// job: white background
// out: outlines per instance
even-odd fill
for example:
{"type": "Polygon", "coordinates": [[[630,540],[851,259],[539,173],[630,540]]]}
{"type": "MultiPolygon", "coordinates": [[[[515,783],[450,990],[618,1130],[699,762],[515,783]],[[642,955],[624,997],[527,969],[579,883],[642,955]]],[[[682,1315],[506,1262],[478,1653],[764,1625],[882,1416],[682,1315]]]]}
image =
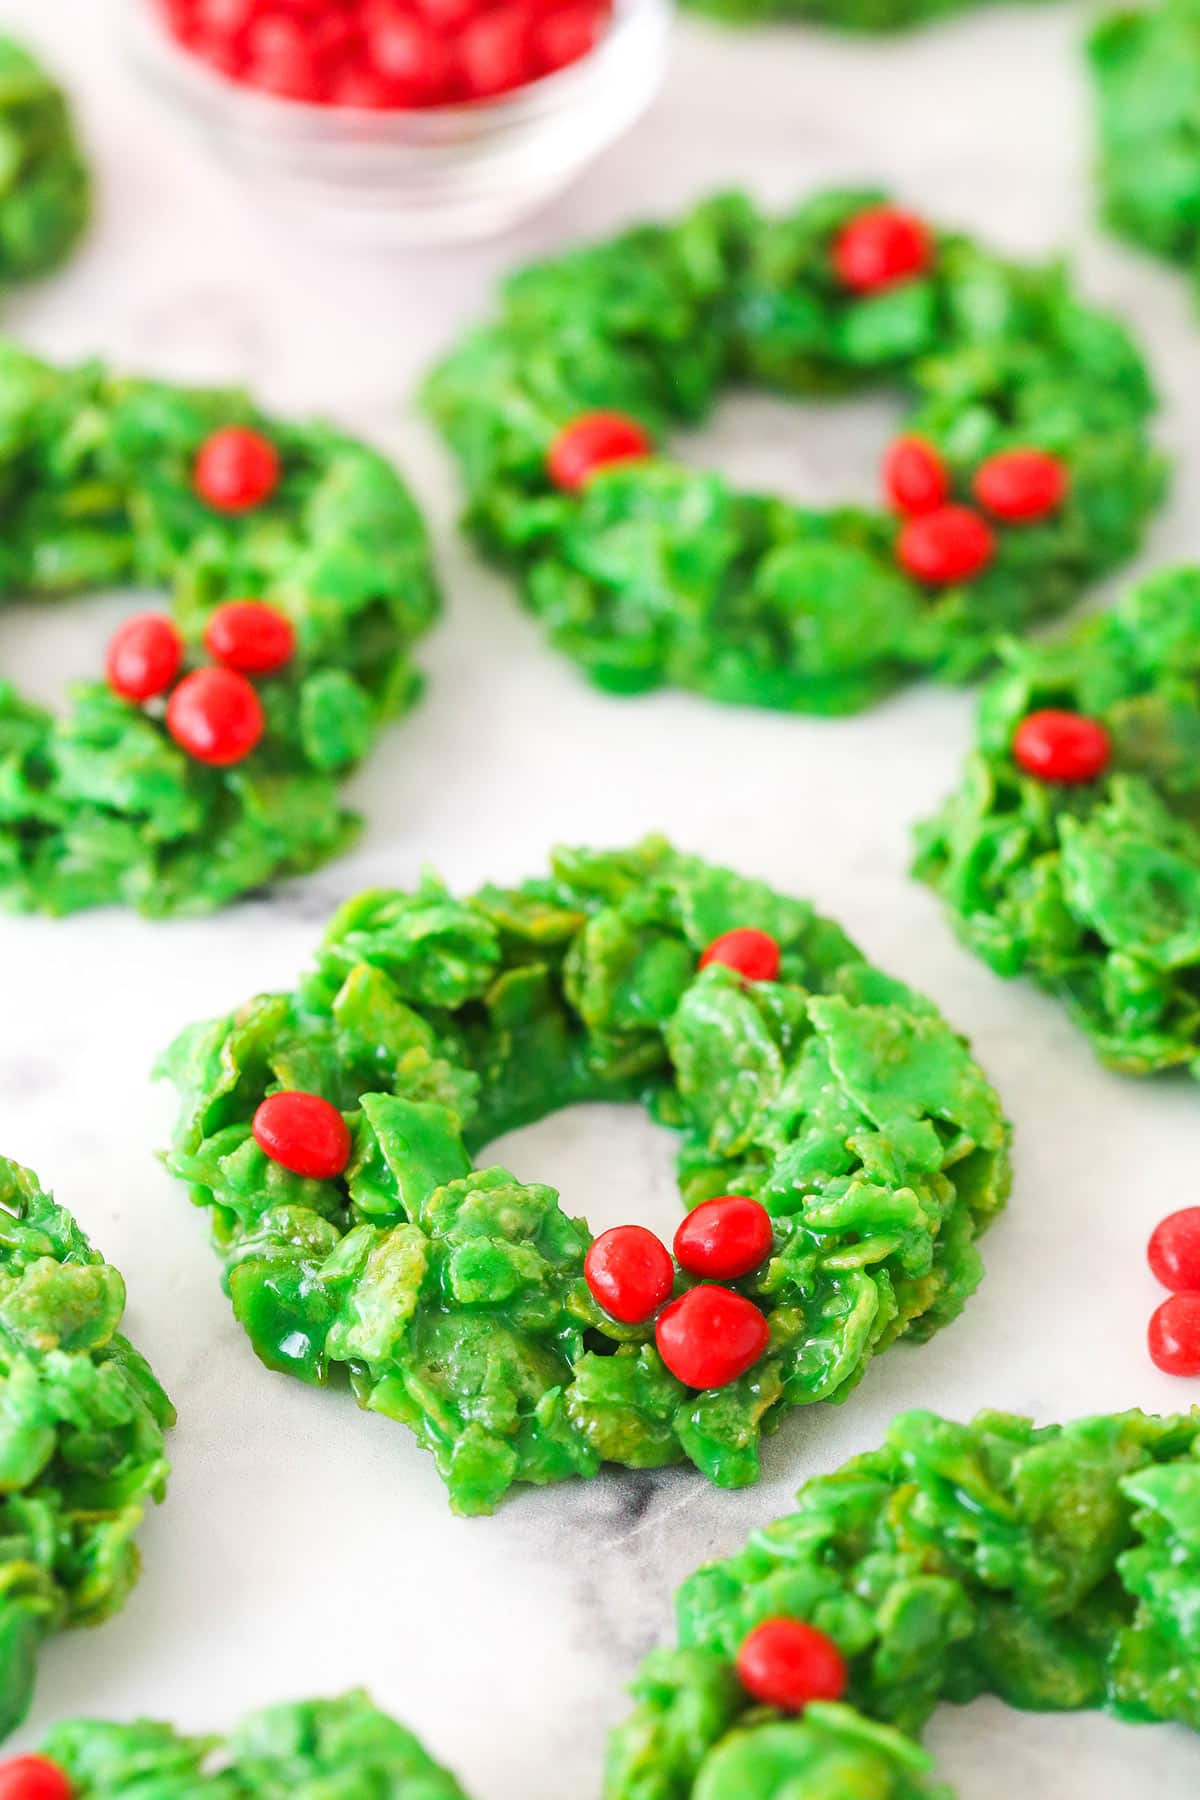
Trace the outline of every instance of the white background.
{"type": "MultiPolygon", "coordinates": [[[[1200,1391],[1154,1372],[1143,1343],[1155,1298],[1142,1247],[1158,1216],[1194,1197],[1199,1099],[1186,1082],[1136,1085],[1101,1072],[1051,1001],[998,980],[956,947],[931,897],[906,879],[907,831],[949,787],[968,736],[969,695],[918,689],[860,719],[834,723],[733,711],[674,694],[623,702],[589,692],[455,535],[453,475],[407,396],[432,355],[486,303],[504,266],[734,181],[778,202],[835,179],[886,180],[915,205],[1023,254],[1070,253],[1089,295],[1120,308],[1143,332],[1165,397],[1163,436],[1181,463],[1142,566],[1193,554],[1200,485],[1200,329],[1184,279],[1106,241],[1094,230],[1080,42],[1087,15],[1070,5],[993,11],[893,43],[861,44],[802,29],[736,34],[694,23],[679,28],[669,85],[650,117],[565,200],[512,240],[483,248],[356,262],[278,232],[129,77],[105,0],[6,0],[0,18],[47,51],[75,96],[98,175],[99,222],[68,270],[6,308],[7,328],[55,356],[100,352],[127,367],[198,379],[246,378],[273,405],[330,412],[395,452],[435,522],[448,612],[420,654],[430,678],[426,701],[384,741],[355,785],[370,825],[358,851],[312,879],[202,924],[153,925],[111,912],[60,922],[0,919],[0,1147],[39,1170],[129,1280],[129,1327],[180,1405],[172,1496],[144,1530],[145,1578],[124,1615],[101,1631],[57,1640],[44,1654],[37,1707],[23,1744],[63,1713],[150,1714],[220,1728],[254,1704],[366,1683],[456,1768],[476,1800],[549,1800],[597,1794],[604,1735],[640,1654],[669,1633],[671,1591],[686,1571],[783,1509],[800,1479],[878,1441],[892,1412],[917,1403],[964,1416],[985,1403],[1056,1419],[1091,1409],[1187,1406],[1200,1391]],[[987,1279],[964,1318],[929,1347],[888,1354],[845,1408],[799,1413],[769,1446],[759,1489],[723,1495],[692,1474],[621,1475],[516,1498],[493,1520],[456,1521],[431,1465],[399,1427],[261,1370],[229,1317],[200,1217],[152,1159],[168,1132],[170,1097],[149,1084],[151,1059],[181,1025],[293,978],[334,902],[370,882],[410,883],[428,862],[458,886],[538,872],[555,839],[616,846],[650,829],[819,902],[883,965],[931,993],[972,1040],[1017,1123],[1017,1183],[1009,1212],[986,1242],[987,1279]]],[[[1033,1719],[987,1704],[938,1717],[930,1739],[966,1800],[1195,1795],[1200,1751],[1184,1733],[1084,1718],[1033,1719]]],[[[816,410],[737,400],[687,452],[801,498],[870,497],[877,455],[896,417],[887,401],[816,410]]],[[[553,1181],[594,1228],[636,1217],[668,1230],[677,1213],[668,1140],[635,1114],[564,1114],[504,1147],[521,1177],[553,1181]]],[[[67,677],[90,673],[128,596],[47,611],[15,606],[0,625],[0,665],[29,689],[56,700],[67,677]]]]}

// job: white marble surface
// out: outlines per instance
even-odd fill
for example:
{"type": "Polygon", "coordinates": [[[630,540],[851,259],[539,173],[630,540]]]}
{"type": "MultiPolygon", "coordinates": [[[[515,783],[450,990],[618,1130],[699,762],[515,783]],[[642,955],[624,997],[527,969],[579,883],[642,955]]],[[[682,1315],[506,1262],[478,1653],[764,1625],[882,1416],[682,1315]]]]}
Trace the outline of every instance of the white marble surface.
{"type": "MultiPolygon", "coordinates": [[[[1199,1102],[1185,1085],[1139,1086],[1099,1072],[1052,1003],[994,978],[953,944],[929,896],[905,879],[906,830],[948,787],[967,732],[969,696],[918,690],[864,718],[833,724],[724,710],[675,695],[619,703],[586,690],[454,536],[450,471],[405,397],[434,350],[483,305],[504,264],[735,179],[780,198],[833,178],[888,176],[911,201],[1023,252],[1069,251],[1094,295],[1124,309],[1142,327],[1166,395],[1164,435],[1182,457],[1173,501],[1155,528],[1144,566],[1194,553],[1200,484],[1200,330],[1183,280],[1103,241],[1090,221],[1079,9],[1000,10],[892,45],[854,45],[802,30],[736,36],[693,24],[680,29],[669,87],[643,125],[556,208],[507,243],[425,257],[349,263],[276,233],[127,78],[105,0],[4,0],[0,17],[50,52],[77,96],[101,184],[98,228],[68,271],[6,310],[12,330],[55,355],[92,352],[179,377],[244,377],[280,406],[329,410],[395,451],[436,521],[449,610],[424,652],[428,699],[382,746],[357,784],[371,826],[356,854],[305,882],[207,923],[156,927],[113,913],[54,923],[0,919],[0,1145],[42,1172],[129,1279],[131,1327],[181,1407],[172,1495],[144,1532],[145,1579],[119,1621],[49,1647],[27,1742],[62,1712],[171,1715],[190,1726],[221,1725],[256,1703],[365,1681],[457,1768],[477,1800],[549,1800],[597,1794],[603,1737],[639,1655],[668,1631],[670,1591],[684,1572],[783,1508],[799,1479],[877,1441],[892,1411],[918,1402],[963,1414],[986,1402],[1055,1418],[1115,1406],[1179,1407],[1200,1394],[1153,1371],[1142,1340],[1156,1291],[1141,1261],[1147,1230],[1168,1206],[1195,1197],[1199,1102]],[[455,1521],[432,1469],[400,1429],[260,1370],[227,1313],[202,1227],[151,1157],[167,1131],[168,1097],[148,1083],[150,1061],[179,1025],[293,977],[333,902],[370,881],[408,882],[430,861],[459,885],[537,871],[552,839],[620,843],[651,827],[819,901],[882,963],[933,994],[973,1040],[1017,1122],[1017,1183],[1010,1211],[986,1244],[987,1280],[962,1321],[927,1348],[887,1355],[846,1408],[798,1415],[770,1445],[759,1489],[722,1495],[688,1474],[621,1476],[516,1499],[495,1520],[455,1521]]],[[[938,1720],[931,1739],[967,1800],[1194,1796],[1200,1757],[1194,1738],[1092,1719],[1030,1719],[983,1705],[938,1720]]],[[[810,497],[868,492],[890,413],[886,402],[804,411],[739,401],[692,448],[732,472],[810,497]]],[[[522,1176],[554,1181],[597,1226],[636,1216],[667,1228],[675,1215],[668,1142],[640,1118],[573,1112],[521,1136],[508,1153],[522,1176]]],[[[94,669],[120,596],[41,614],[17,607],[0,627],[4,671],[53,698],[66,676],[94,669]]]]}

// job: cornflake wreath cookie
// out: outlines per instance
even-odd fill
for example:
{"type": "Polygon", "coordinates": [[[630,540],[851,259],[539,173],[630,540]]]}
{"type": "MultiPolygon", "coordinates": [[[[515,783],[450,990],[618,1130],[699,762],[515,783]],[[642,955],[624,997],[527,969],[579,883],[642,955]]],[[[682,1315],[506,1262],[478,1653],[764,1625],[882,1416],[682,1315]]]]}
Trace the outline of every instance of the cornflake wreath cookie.
{"type": "Polygon", "coordinates": [[[172,612],[140,613],[119,628],[96,680],[77,687],[57,717],[0,681],[0,902],[12,909],[58,913],[118,901],[154,916],[206,912],[279,876],[307,871],[342,851],[360,821],[339,802],[339,785],[369,751],[383,723],[409,706],[420,689],[410,647],[435,616],[437,601],[423,524],[405,486],[383,456],[329,426],[268,421],[243,394],[115,377],[97,363],[60,370],[0,343],[0,472],[6,495],[0,594],[56,597],[123,583],[168,590],[172,612]]]}
{"type": "Polygon", "coordinates": [[[759,1440],[794,1406],[847,1396],[875,1353],[908,1333],[920,1341],[956,1315],[982,1275],[975,1239],[1003,1204],[1009,1186],[1008,1127],[988,1081],[930,1002],[883,974],[810,906],[652,840],[626,851],[559,850],[547,877],[455,900],[432,876],[415,892],[367,891],[336,913],[312,969],[291,993],[259,996],[228,1016],[185,1030],[161,1063],[183,1101],[169,1167],[209,1211],[234,1310],[264,1363],[313,1383],[347,1378],[360,1404],[408,1425],[433,1456],[460,1513],[489,1512],[513,1484],[594,1475],[605,1461],[646,1469],[689,1460],[719,1486],[750,1484],[759,1472],[759,1440]],[[579,1101],[637,1101],[678,1131],[685,1219],[672,1256],[651,1233],[632,1223],[597,1238],[561,1209],[557,1193],[475,1159],[497,1135],[579,1101]]]}
{"type": "Polygon", "coordinates": [[[90,181],[65,97],[36,59],[20,43],[0,34],[0,286],[46,273],[63,260],[87,224],[90,210],[90,181]]]}
{"type": "Polygon", "coordinates": [[[511,566],[550,639],[603,688],[626,693],[672,684],[721,700],[827,714],[859,710],[917,673],[964,681],[990,659],[1000,638],[1067,607],[1089,581],[1131,553],[1163,487],[1163,467],[1147,436],[1153,401],[1143,360],[1120,324],[1080,303],[1062,269],[1019,266],[865,192],[825,192],[774,220],[737,195],[711,198],[673,225],[647,226],[520,273],[506,285],[499,318],[468,337],[428,380],[427,403],[463,468],[469,524],[487,552],[511,566]],[[795,396],[857,391],[873,381],[901,385],[915,408],[883,465],[888,508],[815,510],[735,490],[721,475],[682,467],[661,449],[671,429],[702,421],[727,385],[750,383],[795,396]]]}
{"type": "Polygon", "coordinates": [[[811,21],[850,32],[881,33],[902,30],[927,23],[974,7],[979,0],[685,0],[692,9],[708,13],[734,24],[749,24],[779,21],[811,21]]]}
{"type": "Polygon", "coordinates": [[[691,1575],[677,1594],[678,1649],[652,1652],[632,1688],[638,1707],[610,1741],[604,1800],[953,1800],[915,1740],[940,1700],[961,1704],[987,1693],[1023,1710],[1102,1708],[1130,1721],[1173,1721],[1200,1730],[1200,1627],[1195,1606],[1200,1560],[1200,1413],[1162,1419],[1132,1412],[1037,1428],[1027,1419],[988,1411],[964,1426],[918,1410],[895,1418],[884,1446],[804,1485],[796,1512],[755,1533],[742,1552],[691,1575]]]}
{"type": "Polygon", "coordinates": [[[1153,6],[1111,14],[1093,33],[1089,47],[1099,153],[1098,179],[1104,220],[1114,231],[1155,254],[1196,271],[1200,247],[1200,11],[1193,0],[1160,0],[1153,6]]]}
{"type": "Polygon", "coordinates": [[[174,1410],[144,1359],[119,1332],[126,1294],[121,1275],[94,1251],[70,1215],[43,1191],[32,1172],[0,1158],[0,1736],[19,1724],[31,1699],[38,1652],[45,1638],[64,1627],[99,1624],[121,1608],[140,1572],[135,1538],[149,1503],[162,1499],[168,1474],[164,1433],[174,1422],[174,1410]]]}
{"type": "Polygon", "coordinates": [[[1005,669],[986,689],[962,783],[935,818],[918,828],[915,872],[944,898],[957,934],[1003,976],[1027,973],[1062,997],[1106,1064],[1126,1074],[1146,1074],[1181,1066],[1200,1076],[1200,568],[1163,570],[1131,592],[1113,612],[1089,621],[1058,643],[1008,648],[1005,669]]]}
{"type": "Polygon", "coordinates": [[[125,1725],[87,1719],[64,1722],[51,1731],[37,1754],[0,1762],[0,1791],[6,1800],[336,1800],[466,1800],[453,1775],[433,1761],[409,1731],[375,1707],[364,1693],[352,1693],[337,1699],[278,1705],[247,1718],[228,1738],[183,1736],[169,1725],[146,1720],[125,1725]]]}

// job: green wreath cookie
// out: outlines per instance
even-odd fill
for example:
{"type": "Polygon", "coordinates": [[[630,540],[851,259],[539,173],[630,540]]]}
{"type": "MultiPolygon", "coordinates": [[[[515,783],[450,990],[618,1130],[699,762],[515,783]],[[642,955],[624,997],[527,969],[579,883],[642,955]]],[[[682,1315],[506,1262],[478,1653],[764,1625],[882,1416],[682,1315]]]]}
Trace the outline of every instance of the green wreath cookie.
{"type": "Polygon", "coordinates": [[[647,226],[518,274],[506,286],[500,318],[471,335],[428,380],[427,403],[461,463],[468,495],[467,521],[488,553],[511,566],[550,639],[604,688],[629,693],[671,683],[722,700],[821,713],[853,712],[920,672],[963,681],[990,659],[1000,638],[1067,607],[1089,581],[1131,553],[1162,490],[1163,467],[1147,436],[1152,397],[1140,355],[1119,323],[1081,304],[1061,269],[1010,264],[960,235],[939,233],[867,192],[830,192],[772,220],[737,195],[710,199],[672,226],[647,226]],[[887,454],[884,483],[893,510],[811,509],[737,491],[720,475],[689,469],[654,451],[672,429],[702,420],[726,385],[751,383],[798,396],[858,390],[873,380],[902,385],[915,404],[905,435],[887,454]]]}
{"type": "Polygon", "coordinates": [[[0,903],[57,914],[119,900],[155,916],[208,911],[279,876],[310,870],[345,848],[359,820],[339,802],[339,786],[371,748],[383,723],[411,704],[420,686],[409,649],[436,613],[436,598],[424,529],[406,488],[382,456],[326,425],[268,422],[239,392],[189,389],[113,376],[97,363],[62,371],[0,343],[0,476],[6,496],[0,592],[52,598],[121,583],[169,591],[172,614],[140,614],[121,627],[109,648],[105,678],[77,687],[57,717],[0,683],[0,903]]]}
{"type": "Polygon", "coordinates": [[[55,1204],[30,1171],[0,1158],[0,1736],[18,1725],[32,1697],[37,1653],[46,1637],[65,1627],[98,1624],[121,1608],[140,1571],[135,1538],[148,1504],[163,1497],[168,1472],[164,1432],[174,1421],[173,1408],[144,1360],[119,1332],[126,1294],[121,1275],[95,1252],[66,1210],[55,1204]]]}
{"type": "Polygon", "coordinates": [[[184,1736],[168,1725],[144,1720],[125,1725],[85,1719],[61,1723],[47,1736],[39,1755],[0,1766],[0,1781],[11,1800],[466,1800],[456,1780],[427,1754],[409,1731],[375,1707],[364,1693],[352,1693],[337,1699],[278,1705],[247,1718],[228,1738],[184,1736]]]}
{"type": "Polygon", "coordinates": [[[90,182],[64,95],[33,56],[14,40],[0,35],[0,286],[43,274],[62,261],[87,224],[90,207],[90,182]]]}
{"type": "Polygon", "coordinates": [[[1006,669],[988,686],[980,708],[976,742],[959,789],[918,833],[915,872],[944,898],[957,934],[1001,975],[1029,974],[1062,997],[1106,1064],[1128,1074],[1147,1074],[1182,1065],[1200,1076],[1200,568],[1164,570],[1132,591],[1113,612],[1088,622],[1058,643],[1008,648],[1006,669]]]}
{"type": "Polygon", "coordinates": [[[1196,271],[1200,246],[1200,10],[1193,0],[1161,0],[1155,5],[1111,15],[1095,30],[1089,45],[1099,149],[1098,173],[1104,221],[1116,232],[1156,254],[1196,271]]]}
{"type": "Polygon", "coordinates": [[[209,1211],[234,1311],[266,1365],[315,1383],[347,1378],[360,1405],[408,1425],[433,1456],[459,1512],[488,1512],[513,1484],[594,1475],[604,1461],[645,1469],[688,1460],[720,1486],[748,1484],[759,1474],[759,1440],[794,1406],[847,1396],[875,1353],[905,1334],[921,1340],[957,1314],[982,1274],[975,1239],[1002,1205],[1009,1185],[1008,1130],[994,1091],[931,1003],[877,970],[812,907],[651,840],[625,852],[558,851],[549,877],[456,900],[431,876],[417,892],[367,891],[337,912],[311,970],[291,993],[260,996],[226,1017],[185,1030],[162,1062],[183,1106],[168,1166],[209,1211]],[[680,1132],[680,1183],[688,1208],[675,1256],[638,1225],[593,1237],[561,1209],[556,1192],[474,1160],[498,1134],[587,1099],[639,1101],[680,1132]]]}
{"type": "Polygon", "coordinates": [[[979,0],[684,0],[692,9],[711,14],[733,24],[752,24],[779,21],[811,21],[854,33],[884,33],[903,30],[974,8],[979,0]]]}
{"type": "Polygon", "coordinates": [[[796,1512],[755,1533],[742,1552],[691,1575],[677,1594],[679,1648],[649,1655],[632,1689],[639,1705],[610,1741],[604,1800],[933,1800],[953,1800],[915,1740],[939,1701],[961,1704],[988,1693],[1024,1710],[1103,1708],[1131,1721],[1172,1720],[1200,1730],[1200,1414],[1160,1419],[1133,1412],[1038,1429],[1021,1417],[985,1411],[969,1426],[913,1411],[894,1419],[885,1445],[802,1487],[796,1512]]]}

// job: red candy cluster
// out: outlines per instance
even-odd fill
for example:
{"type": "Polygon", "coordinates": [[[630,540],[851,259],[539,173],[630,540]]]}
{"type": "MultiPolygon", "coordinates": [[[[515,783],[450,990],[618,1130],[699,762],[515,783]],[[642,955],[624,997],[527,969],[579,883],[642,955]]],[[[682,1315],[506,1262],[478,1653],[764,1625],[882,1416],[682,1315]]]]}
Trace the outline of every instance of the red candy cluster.
{"type": "MultiPolygon", "coordinates": [[[[984,513],[1005,524],[1020,524],[1047,517],[1063,504],[1069,487],[1067,471],[1059,459],[1033,446],[1017,448],[992,455],[974,474],[973,497],[983,511],[952,501],[952,476],[933,445],[912,436],[892,443],[883,460],[883,483],[890,503],[904,518],[896,543],[897,560],[912,577],[934,587],[972,579],[990,564],[996,551],[995,533],[984,513]]],[[[831,250],[832,269],[840,285],[855,295],[869,297],[920,277],[933,265],[937,248],[932,234],[920,218],[892,207],[875,207],[852,217],[835,236],[831,250]]]]}
{"type": "Polygon", "coordinates": [[[884,490],[891,505],[904,518],[895,544],[899,564],[916,579],[934,586],[967,580],[988,566],[996,553],[996,530],[985,514],[1001,524],[1020,525],[1046,518],[1063,506],[1070,482],[1063,462],[1038,448],[1024,447],[996,453],[976,469],[971,490],[978,507],[952,501],[952,474],[933,445],[916,436],[897,439],[886,451],[882,469],[884,490]]]}
{"type": "Polygon", "coordinates": [[[674,1240],[674,1258],[656,1235],[640,1225],[622,1225],[605,1232],[592,1243],[585,1260],[585,1281],[598,1304],[621,1323],[638,1324],[658,1315],[655,1330],[657,1348],[668,1369],[687,1385],[699,1389],[727,1385],[749,1369],[765,1351],[770,1333],[765,1316],[751,1300],[711,1280],[671,1300],[677,1265],[689,1274],[725,1281],[749,1274],[770,1256],[774,1243],[770,1216],[758,1202],[746,1196],[723,1196],[702,1203],[682,1221],[674,1240]]]}
{"type": "Polygon", "coordinates": [[[1149,1353],[1156,1366],[1169,1374],[1200,1376],[1200,1207],[1192,1206],[1169,1215],[1156,1227],[1148,1245],[1148,1260],[1154,1276],[1171,1291],[1170,1297],[1157,1308],[1150,1321],[1148,1332],[1149,1353]]]}
{"type": "MultiPolygon", "coordinates": [[[[241,762],[260,742],[266,721],[259,695],[246,676],[269,673],[285,665],[296,651],[293,624],[279,610],[258,601],[240,600],[219,605],[205,628],[204,645],[216,666],[193,670],[175,685],[186,648],[177,627],[162,613],[139,614],[125,621],[111,638],[106,657],[106,676],[112,691],[138,705],[170,691],[165,717],[169,734],[194,760],[219,768],[241,762]]],[[[213,510],[232,515],[250,512],[270,498],[280,479],[279,455],[268,439],[243,427],[227,427],[213,433],[200,448],[193,469],[193,485],[198,496],[213,510]]]]}
{"type": "Polygon", "coordinates": [[[611,17],[611,0],[160,0],[168,27],[178,41],[223,74],[245,84],[291,100],[336,107],[402,110],[489,99],[509,92],[585,58],[604,35],[611,17]]]}

